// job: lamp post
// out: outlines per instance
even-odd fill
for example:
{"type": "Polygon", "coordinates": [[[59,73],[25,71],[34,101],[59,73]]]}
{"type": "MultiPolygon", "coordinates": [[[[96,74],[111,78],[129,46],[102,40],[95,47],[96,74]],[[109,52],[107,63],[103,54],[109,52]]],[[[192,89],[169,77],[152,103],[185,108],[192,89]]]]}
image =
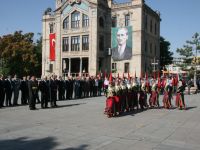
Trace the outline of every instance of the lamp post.
{"type": "Polygon", "coordinates": [[[155,58],[154,56],[154,61],[151,63],[153,66],[153,71],[154,75],[157,69],[156,68],[156,67],[158,64],[158,60],[155,59],[155,58]]]}

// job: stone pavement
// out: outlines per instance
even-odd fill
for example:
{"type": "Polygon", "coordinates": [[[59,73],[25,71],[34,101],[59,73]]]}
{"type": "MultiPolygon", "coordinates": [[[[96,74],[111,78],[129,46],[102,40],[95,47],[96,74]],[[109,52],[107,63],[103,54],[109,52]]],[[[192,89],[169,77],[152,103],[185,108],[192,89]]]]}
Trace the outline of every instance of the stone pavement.
{"type": "Polygon", "coordinates": [[[142,112],[134,113],[126,113],[119,117],[111,118],[107,118],[103,113],[105,105],[105,97],[100,97],[66,101],[59,101],[58,103],[59,107],[51,109],[40,109],[40,105],[37,105],[38,110],[30,111],[27,106],[23,106],[0,109],[0,149],[3,150],[122,150],[120,149],[129,150],[200,150],[200,94],[197,95],[186,95],[185,97],[188,108],[187,110],[183,110],[173,109],[169,110],[161,109],[150,109],[142,112]]]}

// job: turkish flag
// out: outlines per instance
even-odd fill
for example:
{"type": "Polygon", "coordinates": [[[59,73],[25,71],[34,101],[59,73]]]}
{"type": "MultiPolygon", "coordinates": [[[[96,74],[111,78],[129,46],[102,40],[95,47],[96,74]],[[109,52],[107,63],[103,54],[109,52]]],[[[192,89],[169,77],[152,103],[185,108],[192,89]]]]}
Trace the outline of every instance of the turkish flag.
{"type": "Polygon", "coordinates": [[[130,81],[131,78],[129,72],[128,73],[128,80],[130,81]]]}
{"type": "Polygon", "coordinates": [[[112,83],[112,73],[111,71],[109,78],[109,83],[112,83]]]}
{"type": "Polygon", "coordinates": [[[56,45],[55,40],[56,34],[54,33],[49,35],[50,43],[50,53],[49,57],[50,61],[55,61],[55,47],[56,45]]]}

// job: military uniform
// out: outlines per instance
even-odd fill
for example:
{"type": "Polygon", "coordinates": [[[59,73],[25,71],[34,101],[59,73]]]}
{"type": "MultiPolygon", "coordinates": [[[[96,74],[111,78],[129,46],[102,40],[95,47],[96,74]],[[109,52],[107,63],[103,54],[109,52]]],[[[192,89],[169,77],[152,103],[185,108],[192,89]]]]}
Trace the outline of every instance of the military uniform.
{"type": "Polygon", "coordinates": [[[29,106],[30,110],[32,110],[36,109],[36,105],[35,107],[37,94],[38,89],[38,85],[36,80],[31,80],[28,82],[29,94],[29,106]]]}
{"type": "Polygon", "coordinates": [[[184,95],[185,87],[180,81],[179,83],[178,87],[179,86],[177,91],[176,98],[176,105],[179,109],[183,109],[184,108],[185,109],[186,108],[184,99],[184,95]]]}
{"type": "Polygon", "coordinates": [[[104,113],[108,116],[106,117],[110,117],[114,116],[115,113],[116,115],[115,105],[115,101],[113,97],[114,95],[115,90],[114,92],[114,87],[110,84],[108,87],[107,92],[106,107],[104,113]]]}
{"type": "Polygon", "coordinates": [[[146,86],[145,81],[144,84],[143,82],[141,86],[139,100],[140,108],[143,109],[148,107],[147,102],[147,97],[146,90],[146,86]]]}
{"type": "Polygon", "coordinates": [[[171,108],[170,97],[170,86],[167,82],[164,89],[163,103],[164,108],[168,109],[171,108]]]}

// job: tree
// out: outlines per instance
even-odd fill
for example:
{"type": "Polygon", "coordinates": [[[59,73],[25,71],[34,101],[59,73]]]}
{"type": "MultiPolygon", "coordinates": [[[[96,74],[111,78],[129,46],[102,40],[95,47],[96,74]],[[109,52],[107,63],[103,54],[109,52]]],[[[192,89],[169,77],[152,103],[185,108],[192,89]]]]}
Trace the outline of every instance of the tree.
{"type": "Polygon", "coordinates": [[[0,55],[1,57],[0,58],[4,60],[4,61],[1,73],[2,72],[6,74],[4,75],[8,75],[8,74],[12,75],[17,74],[18,76],[29,75],[34,75],[38,68],[41,63],[41,62],[38,58],[38,51],[40,50],[36,50],[38,45],[38,44],[33,43],[33,39],[34,35],[35,34],[31,33],[22,34],[22,31],[17,31],[13,34],[4,35],[3,37],[0,37],[0,51],[1,49],[0,55]]]}
{"type": "Polygon", "coordinates": [[[197,56],[198,52],[200,49],[200,37],[199,33],[195,33],[192,37],[192,40],[190,40],[186,41],[186,44],[182,47],[184,48],[179,48],[177,49],[177,53],[178,53],[182,56],[184,56],[184,63],[189,64],[186,66],[190,65],[195,64],[195,68],[191,67],[191,68],[190,72],[192,70],[194,74],[194,81],[196,84],[196,78],[197,70],[196,66],[198,63],[197,56]]]}
{"type": "Polygon", "coordinates": [[[173,59],[173,52],[168,51],[170,50],[170,42],[165,40],[163,37],[160,37],[160,67],[164,69],[164,66],[167,65],[171,64],[173,59]]]}

